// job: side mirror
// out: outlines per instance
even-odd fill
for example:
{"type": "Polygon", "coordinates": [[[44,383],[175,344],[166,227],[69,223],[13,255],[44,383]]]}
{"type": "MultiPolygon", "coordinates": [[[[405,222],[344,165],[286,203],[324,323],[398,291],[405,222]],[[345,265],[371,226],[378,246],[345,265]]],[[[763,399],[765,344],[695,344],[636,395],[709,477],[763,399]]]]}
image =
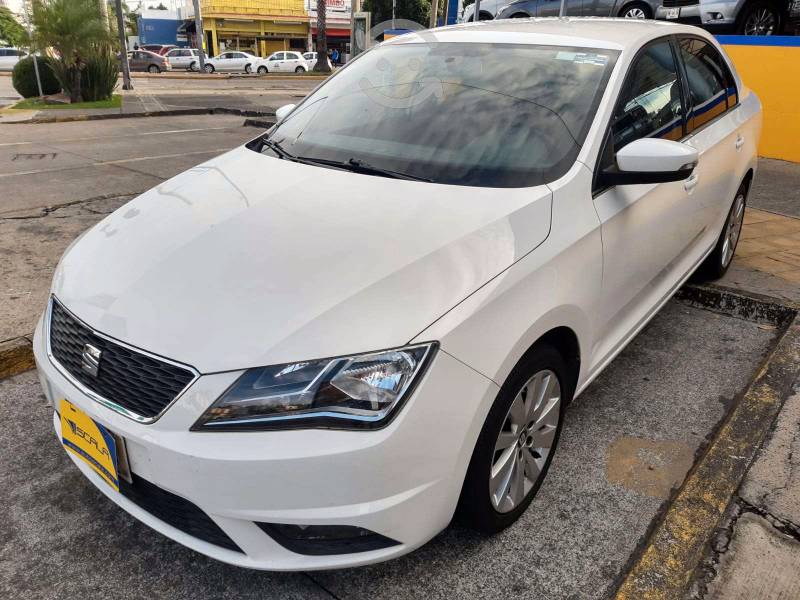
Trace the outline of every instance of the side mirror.
{"type": "Polygon", "coordinates": [[[698,151],[687,144],[658,138],[641,138],[626,145],[616,153],[617,167],[606,168],[601,174],[602,183],[610,185],[652,184],[684,180],[690,176],[698,161],[698,151]]]}
{"type": "Polygon", "coordinates": [[[297,106],[294,104],[287,104],[277,109],[275,113],[276,117],[276,124],[284,120],[292,111],[297,106]]]}

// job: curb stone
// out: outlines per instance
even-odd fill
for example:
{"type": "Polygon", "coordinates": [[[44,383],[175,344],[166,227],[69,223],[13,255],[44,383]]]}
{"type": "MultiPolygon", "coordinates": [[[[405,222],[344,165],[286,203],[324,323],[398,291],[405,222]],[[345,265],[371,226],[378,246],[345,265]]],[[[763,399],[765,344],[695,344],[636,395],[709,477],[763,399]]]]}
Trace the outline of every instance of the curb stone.
{"type": "Polygon", "coordinates": [[[32,336],[28,337],[21,336],[16,338],[0,342],[0,380],[4,379],[28,370],[34,368],[35,364],[32,348],[32,336]]]}
{"type": "Polygon", "coordinates": [[[14,125],[72,122],[117,119],[150,117],[171,116],[179,116],[209,114],[231,114],[246,117],[274,117],[274,112],[248,110],[223,107],[215,107],[213,108],[202,108],[180,109],[161,111],[129,113],[117,113],[86,115],[76,115],[56,116],[48,118],[35,118],[23,121],[12,121],[3,124],[14,125]]]}

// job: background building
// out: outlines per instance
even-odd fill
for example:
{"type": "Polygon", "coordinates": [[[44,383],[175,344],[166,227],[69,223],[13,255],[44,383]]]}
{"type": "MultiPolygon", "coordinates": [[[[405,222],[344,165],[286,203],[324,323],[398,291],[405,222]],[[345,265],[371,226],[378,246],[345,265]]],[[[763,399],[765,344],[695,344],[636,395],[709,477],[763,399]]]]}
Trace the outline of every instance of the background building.
{"type": "MultiPolygon", "coordinates": [[[[327,0],[326,7],[326,31],[329,50],[338,49],[341,54],[349,53],[350,32],[351,22],[351,0],[327,0]]],[[[308,17],[308,38],[307,45],[309,50],[315,50],[317,27],[317,5],[316,0],[304,0],[306,13],[308,17]]]]}
{"type": "Polygon", "coordinates": [[[181,46],[188,46],[188,38],[185,32],[180,30],[183,23],[179,11],[172,10],[143,9],[137,19],[138,25],[138,44],[171,44],[181,46]]]}
{"type": "MultiPolygon", "coordinates": [[[[213,56],[225,50],[240,50],[264,57],[275,51],[289,49],[305,50],[309,31],[308,18],[303,0],[200,0],[200,7],[205,35],[205,45],[207,53],[213,56]]],[[[194,23],[188,20],[194,18],[191,0],[182,12],[187,20],[184,29],[191,38],[194,34],[194,23]]]]}

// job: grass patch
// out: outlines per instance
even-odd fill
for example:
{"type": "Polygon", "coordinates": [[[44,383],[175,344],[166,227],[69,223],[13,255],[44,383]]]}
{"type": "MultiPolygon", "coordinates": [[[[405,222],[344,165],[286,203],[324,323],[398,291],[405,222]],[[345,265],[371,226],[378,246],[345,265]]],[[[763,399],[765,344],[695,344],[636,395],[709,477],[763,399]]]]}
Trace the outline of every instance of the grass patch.
{"type": "Polygon", "coordinates": [[[47,104],[43,102],[38,98],[29,98],[21,101],[12,106],[13,109],[37,110],[64,109],[89,109],[120,108],[122,105],[122,96],[115,94],[109,99],[91,102],[83,102],[68,104],[47,104]]]}

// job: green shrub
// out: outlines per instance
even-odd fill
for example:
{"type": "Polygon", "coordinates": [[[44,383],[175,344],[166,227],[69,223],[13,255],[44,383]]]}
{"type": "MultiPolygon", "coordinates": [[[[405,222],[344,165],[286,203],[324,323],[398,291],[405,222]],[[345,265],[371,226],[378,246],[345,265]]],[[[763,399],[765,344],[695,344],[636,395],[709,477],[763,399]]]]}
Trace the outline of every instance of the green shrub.
{"type": "MultiPolygon", "coordinates": [[[[12,73],[12,85],[19,94],[26,98],[37,96],[39,95],[34,66],[32,57],[26,57],[18,62],[15,66],[12,73]]],[[[42,88],[43,93],[46,95],[58,93],[62,88],[55,76],[51,67],[52,60],[48,58],[37,57],[37,60],[42,88]]]]}
{"type": "Polygon", "coordinates": [[[109,99],[116,88],[119,68],[119,63],[115,55],[107,47],[95,50],[87,59],[82,70],[81,95],[83,101],[95,101],[109,99]]]}

